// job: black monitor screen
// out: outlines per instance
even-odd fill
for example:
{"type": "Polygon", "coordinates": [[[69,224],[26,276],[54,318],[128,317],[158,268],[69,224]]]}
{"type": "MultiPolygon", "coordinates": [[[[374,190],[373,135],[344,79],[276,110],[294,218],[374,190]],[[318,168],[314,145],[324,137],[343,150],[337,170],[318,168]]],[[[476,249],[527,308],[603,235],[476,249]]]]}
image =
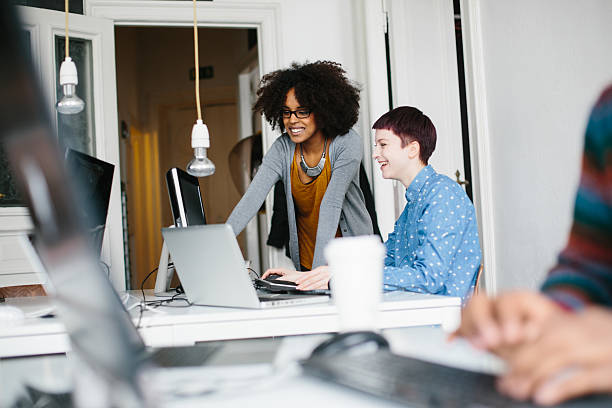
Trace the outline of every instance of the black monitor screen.
{"type": "Polygon", "coordinates": [[[81,217],[91,236],[93,248],[100,254],[105,227],[110,198],[114,168],[114,165],[80,152],[68,148],[66,156],[67,167],[69,174],[73,175],[78,187],[77,192],[81,201],[88,203],[88,206],[81,206],[81,217]]]}
{"type": "Polygon", "coordinates": [[[175,226],[181,227],[206,224],[205,215],[199,187],[198,179],[182,170],[177,168],[172,168],[167,172],[166,177],[168,190],[175,226]]]}

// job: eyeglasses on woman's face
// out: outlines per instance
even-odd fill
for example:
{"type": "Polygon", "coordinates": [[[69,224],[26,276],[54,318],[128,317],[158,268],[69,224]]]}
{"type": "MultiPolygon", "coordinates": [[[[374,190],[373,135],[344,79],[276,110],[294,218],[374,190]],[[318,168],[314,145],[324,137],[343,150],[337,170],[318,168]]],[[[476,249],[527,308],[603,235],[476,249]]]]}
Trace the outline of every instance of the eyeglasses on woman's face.
{"type": "Polygon", "coordinates": [[[309,109],[305,109],[301,108],[296,110],[295,111],[287,109],[282,109],[281,112],[283,118],[285,119],[289,119],[293,113],[298,119],[304,119],[309,117],[313,110],[309,109]]]}

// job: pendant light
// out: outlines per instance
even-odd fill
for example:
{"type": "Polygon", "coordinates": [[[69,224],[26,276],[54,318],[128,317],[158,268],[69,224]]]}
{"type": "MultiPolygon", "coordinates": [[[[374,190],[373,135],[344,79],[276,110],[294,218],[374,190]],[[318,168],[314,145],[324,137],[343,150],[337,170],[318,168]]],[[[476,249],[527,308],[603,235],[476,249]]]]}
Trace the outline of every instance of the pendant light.
{"type": "Polygon", "coordinates": [[[69,55],[69,37],[68,30],[69,0],[65,0],[65,59],[60,66],[59,81],[63,91],[64,95],[56,105],[57,111],[61,114],[75,114],[83,111],[85,104],[83,100],[76,95],[76,86],[78,83],[78,78],[76,66],[69,55]]]}
{"type": "Polygon", "coordinates": [[[207,150],[210,146],[210,140],[207,126],[203,123],[202,119],[200,103],[199,79],[198,37],[196,0],[193,0],[194,18],[194,46],[195,68],[195,79],[197,115],[197,120],[193,127],[191,137],[191,144],[194,151],[194,157],[187,166],[187,172],[196,177],[204,177],[214,174],[215,170],[215,166],[211,160],[207,157],[207,150]]]}

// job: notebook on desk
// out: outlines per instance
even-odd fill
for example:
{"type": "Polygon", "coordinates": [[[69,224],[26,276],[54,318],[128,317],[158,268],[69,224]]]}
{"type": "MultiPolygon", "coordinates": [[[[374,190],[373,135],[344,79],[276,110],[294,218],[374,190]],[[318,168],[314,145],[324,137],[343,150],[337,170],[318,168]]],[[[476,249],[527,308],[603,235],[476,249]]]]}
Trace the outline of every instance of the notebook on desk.
{"type": "Polygon", "coordinates": [[[256,290],[245,268],[245,264],[235,236],[230,226],[226,224],[210,224],[179,228],[163,228],[162,234],[167,245],[185,293],[191,303],[210,306],[253,308],[264,308],[328,302],[330,297],[294,293],[290,294],[265,292],[256,290]]]}

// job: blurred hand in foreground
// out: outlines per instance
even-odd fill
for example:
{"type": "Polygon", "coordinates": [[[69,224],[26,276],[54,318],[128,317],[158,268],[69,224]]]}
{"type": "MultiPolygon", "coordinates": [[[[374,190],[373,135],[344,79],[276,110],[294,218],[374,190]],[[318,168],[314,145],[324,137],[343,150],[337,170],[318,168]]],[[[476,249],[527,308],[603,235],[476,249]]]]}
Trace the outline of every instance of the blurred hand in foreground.
{"type": "Polygon", "coordinates": [[[601,307],[590,307],[581,312],[557,314],[544,323],[538,338],[532,341],[522,343],[506,356],[509,371],[499,379],[498,388],[502,392],[520,400],[533,399],[537,404],[554,405],[571,398],[593,393],[612,393],[612,312],[601,307]]]}
{"type": "Polygon", "coordinates": [[[474,296],[468,303],[462,312],[462,318],[461,325],[451,337],[464,337],[479,349],[485,349],[501,355],[513,347],[527,341],[531,341],[538,337],[546,321],[559,314],[565,314],[564,310],[550,299],[540,293],[527,291],[515,291],[492,298],[482,295],[474,296]]]}

